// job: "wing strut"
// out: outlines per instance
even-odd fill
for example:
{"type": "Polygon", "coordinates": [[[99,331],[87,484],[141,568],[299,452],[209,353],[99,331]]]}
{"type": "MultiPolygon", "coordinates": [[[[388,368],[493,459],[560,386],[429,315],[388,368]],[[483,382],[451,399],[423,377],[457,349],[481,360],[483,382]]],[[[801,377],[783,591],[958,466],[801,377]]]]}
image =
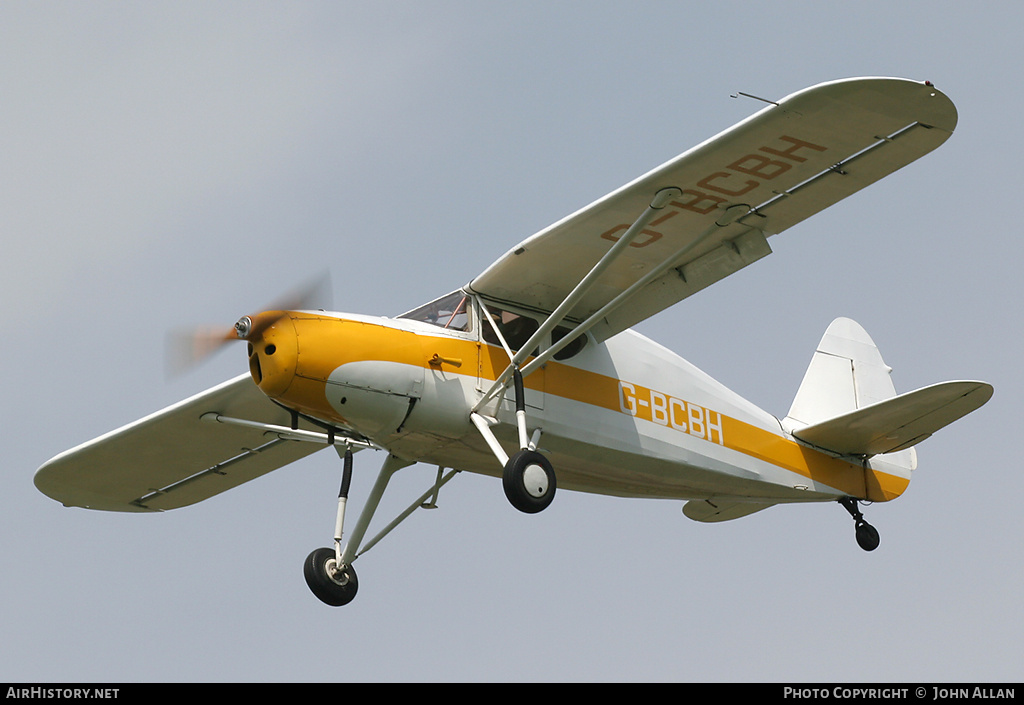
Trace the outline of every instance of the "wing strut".
{"type": "Polygon", "coordinates": [[[348,449],[354,447],[358,450],[377,447],[369,442],[339,434],[337,429],[330,428],[326,434],[298,429],[293,416],[293,426],[290,427],[256,421],[225,416],[215,412],[207,412],[199,417],[201,421],[219,423],[260,430],[273,437],[262,445],[247,449],[235,456],[169,485],[153,489],[132,501],[132,505],[145,509],[153,499],[182,488],[196,481],[212,475],[223,475],[228,467],[236,463],[252,458],[275,446],[289,441],[315,443],[333,446],[342,441],[348,449]]]}
{"type": "Polygon", "coordinates": [[[199,418],[204,421],[234,425],[262,430],[266,433],[276,435],[279,440],[300,441],[325,444],[333,446],[342,443],[348,447],[354,447],[358,449],[373,448],[377,449],[380,447],[363,439],[347,436],[344,432],[338,433],[338,429],[331,428],[328,433],[322,433],[255,421],[224,416],[215,412],[207,412],[199,418]]]}
{"type": "Polygon", "coordinates": [[[679,267],[681,259],[722,227],[726,227],[751,212],[750,206],[738,204],[727,209],[715,222],[652,269],[535,358],[522,365],[528,355],[546,335],[558,325],[577,300],[584,295],[598,275],[621,253],[620,245],[633,239],[675,192],[675,188],[666,188],[658,192],[649,207],[618,242],[601,259],[514,356],[491,318],[483,301],[480,303],[498,338],[510,359],[510,364],[473,408],[474,414],[498,394],[505,390],[517,371],[526,377],[579,337],[642,289],[674,267],[679,267]]]}
{"type": "MultiPolygon", "coordinates": [[[[531,351],[560,323],[572,308],[593,286],[599,277],[623,252],[643,229],[674,199],[678,198],[683,194],[679,188],[669,187],[660,190],[655,194],[650,204],[614,245],[599,260],[540,326],[527,342],[521,346],[518,352],[512,354],[506,343],[502,340],[503,347],[510,356],[510,363],[488,391],[474,407],[472,412],[478,412],[481,407],[506,388],[509,380],[526,359],[531,351]]],[[[545,362],[555,353],[547,351],[541,356],[545,362]]],[[[537,365],[535,359],[530,369],[536,369],[537,365]]]]}
{"type": "Polygon", "coordinates": [[[655,278],[663,275],[688,252],[708,238],[711,234],[749,213],[749,205],[735,205],[727,209],[714,223],[647,274],[574,329],[574,334],[567,335],[523,366],[530,355],[596,283],[598,279],[660,211],[681,195],[682,191],[674,186],[658,190],[645,210],[617,241],[576,285],[523,345],[514,354],[483,301],[479,301],[484,314],[509,358],[509,364],[470,412],[470,418],[491,451],[503,467],[503,484],[507,498],[520,511],[531,513],[542,511],[552,501],[556,486],[556,476],[549,460],[536,450],[542,428],[536,428],[531,438],[527,427],[523,377],[537,369],[565,346],[603,318],[613,308],[619,305],[655,278]],[[498,422],[495,418],[484,416],[480,410],[498,395],[504,393],[511,381],[514,385],[519,450],[510,457],[502,448],[491,427],[498,422]]]}
{"type": "Polygon", "coordinates": [[[531,439],[527,427],[522,378],[534,371],[641,289],[677,265],[684,255],[699,245],[720,228],[728,226],[751,211],[748,205],[735,205],[729,208],[706,229],[589,317],[565,336],[523,366],[530,354],[564,318],[572,308],[593,286],[602,273],[622,254],[624,250],[661,210],[681,194],[680,188],[666,187],[656,192],[649,205],[623,235],[600,259],[539,327],[526,343],[516,352],[512,351],[482,299],[479,302],[486,319],[511,362],[471,410],[470,418],[499,462],[507,469],[512,460],[500,445],[491,428],[498,420],[481,414],[481,408],[506,390],[510,382],[514,382],[517,426],[520,454],[530,452],[534,458],[541,429],[536,429],[531,439]]]}
{"type": "Polygon", "coordinates": [[[726,210],[725,214],[691,241],[677,250],[675,253],[615,297],[536,358],[523,367],[522,374],[527,375],[539,367],[639,291],[674,267],[679,265],[680,258],[699,245],[720,228],[728,225],[750,212],[750,207],[743,205],[736,205],[726,210]]]}

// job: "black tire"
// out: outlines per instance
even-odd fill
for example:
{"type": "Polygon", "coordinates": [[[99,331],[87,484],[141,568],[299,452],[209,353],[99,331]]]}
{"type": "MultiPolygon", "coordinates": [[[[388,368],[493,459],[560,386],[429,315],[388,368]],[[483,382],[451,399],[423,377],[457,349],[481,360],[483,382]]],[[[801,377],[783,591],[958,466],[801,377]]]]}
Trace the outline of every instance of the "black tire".
{"type": "Polygon", "coordinates": [[[866,551],[873,551],[879,546],[880,538],[878,531],[871,525],[866,522],[859,522],[856,526],[856,539],[859,546],[866,551]]]}
{"type": "Polygon", "coordinates": [[[348,604],[355,597],[358,587],[357,575],[352,567],[348,565],[341,576],[332,576],[330,569],[335,563],[336,555],[334,549],[326,548],[321,548],[313,551],[307,558],[304,565],[304,576],[307,584],[315,596],[327,605],[334,606],[342,606],[348,604]]]}
{"type": "Polygon", "coordinates": [[[513,507],[524,513],[537,513],[548,507],[552,502],[556,489],[556,480],[554,471],[550,462],[544,455],[535,451],[520,450],[510,458],[503,471],[503,487],[507,498],[513,507]]]}

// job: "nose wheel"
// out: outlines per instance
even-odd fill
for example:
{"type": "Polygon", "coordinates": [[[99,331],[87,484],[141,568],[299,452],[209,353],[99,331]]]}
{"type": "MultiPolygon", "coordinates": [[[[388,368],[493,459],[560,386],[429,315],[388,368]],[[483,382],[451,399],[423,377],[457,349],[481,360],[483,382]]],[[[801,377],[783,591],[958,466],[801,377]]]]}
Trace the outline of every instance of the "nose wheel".
{"type": "Polygon", "coordinates": [[[858,544],[864,551],[873,551],[879,546],[880,540],[878,531],[870,524],[865,521],[862,514],[859,509],[856,499],[848,497],[839,500],[840,504],[850,513],[855,522],[855,536],[858,544]]]}

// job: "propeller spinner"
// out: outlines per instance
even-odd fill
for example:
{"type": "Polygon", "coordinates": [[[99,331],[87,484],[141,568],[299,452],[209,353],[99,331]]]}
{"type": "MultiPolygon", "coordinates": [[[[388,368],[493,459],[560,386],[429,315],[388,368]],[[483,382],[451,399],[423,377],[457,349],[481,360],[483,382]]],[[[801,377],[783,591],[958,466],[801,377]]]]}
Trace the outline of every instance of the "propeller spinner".
{"type": "Polygon", "coordinates": [[[252,343],[291,310],[305,310],[330,306],[331,285],[329,273],[323,275],[283,297],[276,304],[266,308],[264,313],[240,318],[230,330],[219,326],[194,327],[170,332],[168,339],[166,363],[169,375],[180,374],[198,365],[227,345],[242,340],[252,343]]]}

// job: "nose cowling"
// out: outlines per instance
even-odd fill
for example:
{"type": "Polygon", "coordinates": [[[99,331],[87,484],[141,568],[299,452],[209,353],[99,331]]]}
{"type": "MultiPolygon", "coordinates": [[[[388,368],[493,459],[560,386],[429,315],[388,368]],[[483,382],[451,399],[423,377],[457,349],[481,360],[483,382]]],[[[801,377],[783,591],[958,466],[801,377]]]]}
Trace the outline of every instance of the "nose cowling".
{"type": "Polygon", "coordinates": [[[265,312],[252,317],[252,327],[257,330],[262,328],[261,332],[250,339],[248,348],[250,372],[255,383],[269,397],[276,398],[284,394],[290,386],[295,376],[298,359],[298,346],[296,330],[291,317],[281,312],[265,312]]]}

